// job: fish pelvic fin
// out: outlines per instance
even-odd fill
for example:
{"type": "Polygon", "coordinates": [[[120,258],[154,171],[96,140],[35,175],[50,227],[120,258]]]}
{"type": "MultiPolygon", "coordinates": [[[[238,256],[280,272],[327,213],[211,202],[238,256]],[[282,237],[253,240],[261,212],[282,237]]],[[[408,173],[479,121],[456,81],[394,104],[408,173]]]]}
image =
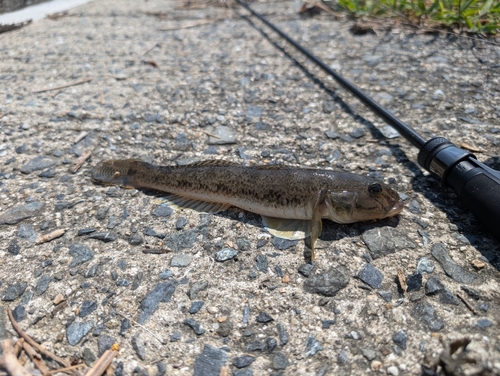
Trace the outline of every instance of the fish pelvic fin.
{"type": "Polygon", "coordinates": [[[309,236],[311,232],[311,221],[307,220],[291,219],[287,219],[270,217],[261,215],[263,224],[267,231],[271,234],[279,238],[287,239],[292,240],[298,240],[303,239],[309,236]]]}

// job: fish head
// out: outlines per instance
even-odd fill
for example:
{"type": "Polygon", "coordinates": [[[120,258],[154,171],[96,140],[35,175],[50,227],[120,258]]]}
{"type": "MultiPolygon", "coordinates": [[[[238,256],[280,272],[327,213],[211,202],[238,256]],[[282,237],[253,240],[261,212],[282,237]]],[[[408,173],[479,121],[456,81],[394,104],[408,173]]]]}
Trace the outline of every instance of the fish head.
{"type": "Polygon", "coordinates": [[[397,215],[403,208],[403,203],[397,192],[385,184],[375,179],[367,178],[358,181],[352,182],[350,186],[341,191],[327,191],[325,201],[327,209],[327,216],[333,221],[340,223],[352,223],[362,221],[381,219],[397,215]]]}
{"type": "Polygon", "coordinates": [[[95,183],[105,185],[118,185],[124,187],[131,187],[131,182],[130,171],[134,162],[138,160],[129,159],[127,160],[110,160],[98,163],[91,171],[91,180],[95,183]]]}

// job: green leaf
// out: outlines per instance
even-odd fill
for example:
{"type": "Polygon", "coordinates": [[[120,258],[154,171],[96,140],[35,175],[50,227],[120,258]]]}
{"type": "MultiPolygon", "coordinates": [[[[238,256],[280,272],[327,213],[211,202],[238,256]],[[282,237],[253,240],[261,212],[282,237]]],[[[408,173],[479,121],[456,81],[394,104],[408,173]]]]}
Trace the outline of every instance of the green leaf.
{"type": "Polygon", "coordinates": [[[493,0],[487,0],[483,7],[482,6],[480,13],[479,11],[479,16],[483,16],[483,15],[487,14],[493,3],[493,0]]]}

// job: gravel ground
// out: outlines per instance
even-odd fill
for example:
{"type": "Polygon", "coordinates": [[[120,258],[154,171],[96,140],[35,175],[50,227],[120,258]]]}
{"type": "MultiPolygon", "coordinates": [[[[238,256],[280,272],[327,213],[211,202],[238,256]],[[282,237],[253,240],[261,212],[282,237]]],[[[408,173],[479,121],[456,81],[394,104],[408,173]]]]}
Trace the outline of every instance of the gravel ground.
{"type": "MultiPolygon", "coordinates": [[[[462,366],[451,374],[500,374],[500,312],[499,245],[459,203],[453,194],[416,165],[416,150],[400,137],[394,137],[384,123],[272,33],[269,40],[232,10],[216,4],[198,7],[177,1],[95,1],[72,10],[63,18],[40,20],[20,30],[0,36],[0,289],[1,309],[10,308],[26,332],[60,356],[80,358],[89,366],[115,342],[122,348],[113,365],[116,375],[327,375],[369,374],[416,375],[441,357],[441,364],[462,366]],[[338,169],[379,177],[398,191],[407,204],[400,216],[378,222],[341,225],[325,222],[315,265],[306,263],[304,242],[272,238],[263,228],[259,216],[234,209],[215,215],[171,210],[157,193],[96,186],[89,180],[90,167],[105,159],[139,157],[158,164],[184,164],[205,159],[225,159],[248,165],[272,163],[338,169]],[[450,342],[470,338],[467,355],[475,364],[449,358],[444,351],[450,342]],[[64,235],[41,244],[36,238],[63,228],[64,235]],[[89,150],[93,154],[75,174],[69,170],[89,150]],[[92,81],[57,90],[34,92],[88,79],[92,81]],[[323,88],[311,79],[320,78],[323,88]]],[[[349,31],[353,23],[324,14],[300,18],[298,1],[254,4],[280,27],[427,137],[439,135],[480,149],[478,158],[499,169],[500,121],[500,48],[496,39],[484,41],[442,33],[426,34],[399,26],[358,36],[349,31]]],[[[16,334],[8,323],[0,322],[0,333],[16,334]]]]}

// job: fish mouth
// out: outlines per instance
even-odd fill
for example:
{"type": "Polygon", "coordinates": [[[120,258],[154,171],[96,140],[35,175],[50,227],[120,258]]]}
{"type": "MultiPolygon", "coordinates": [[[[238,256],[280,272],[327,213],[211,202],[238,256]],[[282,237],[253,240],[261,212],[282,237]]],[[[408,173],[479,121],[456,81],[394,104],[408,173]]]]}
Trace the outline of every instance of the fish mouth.
{"type": "Polygon", "coordinates": [[[386,217],[391,217],[396,215],[400,213],[402,210],[404,206],[404,204],[402,200],[400,200],[386,213],[386,217]]]}

